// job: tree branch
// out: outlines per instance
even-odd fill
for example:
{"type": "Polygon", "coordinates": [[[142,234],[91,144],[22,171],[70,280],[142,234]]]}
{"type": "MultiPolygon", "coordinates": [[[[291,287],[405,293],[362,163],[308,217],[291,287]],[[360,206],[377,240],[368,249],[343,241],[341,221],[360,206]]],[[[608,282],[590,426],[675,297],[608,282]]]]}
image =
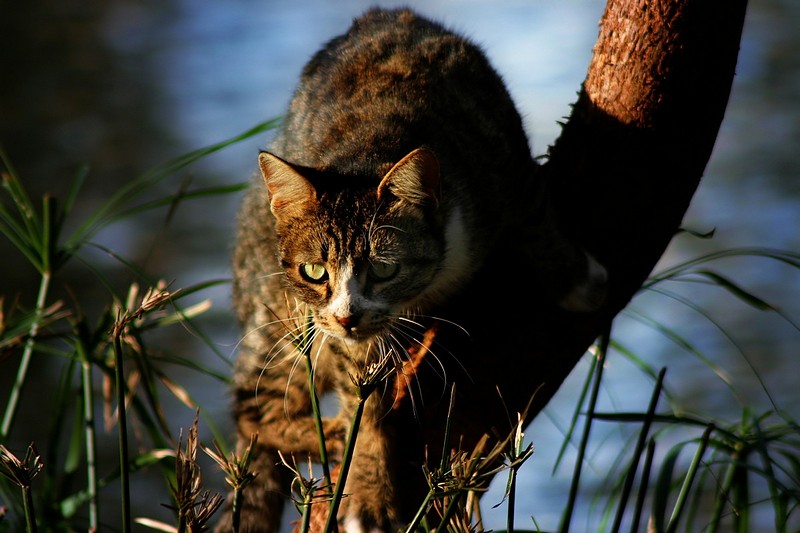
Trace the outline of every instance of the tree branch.
{"type": "MultiPolygon", "coordinates": [[[[563,230],[579,241],[609,269],[609,298],[601,310],[588,314],[567,313],[545,302],[540,289],[515,270],[515,250],[525,243],[500,243],[494,264],[484,269],[459,300],[448,305],[448,317],[468,331],[470,336],[441,324],[430,350],[438,362],[419,366],[415,378],[422,386],[409,385],[412,392],[421,391],[414,410],[411,400],[397,406],[386,422],[396,429],[397,464],[419,464],[425,459],[437,465],[448,401],[441,385],[443,370],[447,380],[459,382],[452,427],[465,449],[493,429],[500,438],[508,434],[518,413],[526,410],[530,421],[547,403],[591,343],[635,294],[677,231],[710,156],[727,103],[734,73],[747,0],[712,2],[705,0],[609,0],[586,79],[572,113],[543,168],[563,230]],[[411,441],[422,425],[424,438],[411,441]]],[[[399,467],[395,484],[399,492],[417,493],[403,501],[418,502],[426,492],[416,469],[399,467]]]]}

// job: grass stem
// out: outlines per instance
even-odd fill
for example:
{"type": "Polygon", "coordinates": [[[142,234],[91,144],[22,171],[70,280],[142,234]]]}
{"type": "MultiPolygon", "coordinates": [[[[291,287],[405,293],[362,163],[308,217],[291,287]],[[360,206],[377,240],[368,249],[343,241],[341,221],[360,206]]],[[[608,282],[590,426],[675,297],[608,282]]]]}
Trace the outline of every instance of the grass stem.
{"type": "Polygon", "coordinates": [[[346,444],[339,474],[325,527],[324,532],[329,533],[338,529],[337,524],[337,519],[338,509],[344,494],[344,490],[348,474],[354,453],[355,445],[367,397],[359,395],[359,400],[352,421],[346,444]]]}
{"type": "Polygon", "coordinates": [[[97,478],[95,422],[94,413],[92,377],[92,366],[81,344],[78,349],[81,355],[83,402],[83,414],[85,430],[86,463],[87,475],[87,492],[89,500],[89,531],[98,531],[99,525],[99,501],[97,489],[97,478]]]}
{"type": "Polygon", "coordinates": [[[121,338],[126,322],[120,309],[113,331],[113,343],[115,359],[115,377],[117,394],[118,410],[119,444],[121,490],[122,510],[122,533],[131,532],[130,482],[129,475],[129,457],[126,412],[126,385],[124,377],[123,359],[122,355],[121,338]]]}
{"type": "Polygon", "coordinates": [[[234,490],[233,494],[232,509],[232,532],[237,533],[240,531],[241,511],[243,503],[243,488],[238,486],[234,490]]]}
{"type": "Polygon", "coordinates": [[[693,482],[700,465],[703,456],[708,445],[711,434],[715,428],[714,424],[709,424],[700,439],[700,445],[695,454],[685,477],[666,530],[667,533],[673,533],[676,531],[693,482]]]}
{"type": "Polygon", "coordinates": [[[331,479],[330,468],[325,437],[318,394],[317,394],[315,382],[315,376],[310,354],[310,343],[307,348],[303,350],[306,364],[308,379],[308,384],[312,407],[312,411],[318,438],[320,458],[323,474],[326,486],[331,486],[331,479]]]}
{"type": "Polygon", "coordinates": [[[421,523],[427,512],[431,501],[434,495],[433,489],[431,489],[426,495],[425,499],[424,499],[412,521],[406,529],[406,533],[413,533],[421,523]]]}
{"type": "Polygon", "coordinates": [[[643,470],[636,503],[634,509],[634,514],[631,520],[631,533],[636,533],[639,529],[639,525],[644,507],[647,493],[647,488],[649,484],[650,474],[652,467],[655,451],[655,439],[651,438],[648,443],[643,470]]]}
{"type": "Polygon", "coordinates": [[[509,470],[508,497],[507,510],[507,529],[508,533],[513,533],[514,529],[515,498],[516,484],[516,477],[517,469],[512,466],[509,470]]]}
{"type": "Polygon", "coordinates": [[[310,530],[310,525],[312,506],[313,494],[313,490],[308,490],[304,495],[302,507],[301,520],[299,531],[301,533],[308,533],[310,530]]]}
{"type": "Polygon", "coordinates": [[[619,531],[627,505],[628,498],[632,489],[638,466],[639,460],[645,449],[650,428],[655,414],[655,410],[661,393],[664,377],[666,372],[666,368],[662,368],[658,375],[656,383],[652,393],[646,416],[644,420],[624,483],[611,531],[615,533],[619,531]]]}
{"type": "Polygon", "coordinates": [[[28,484],[27,486],[22,486],[23,498],[24,511],[26,522],[26,531],[29,533],[36,533],[38,532],[35,516],[31,488],[28,484]]]}
{"type": "Polygon", "coordinates": [[[458,508],[460,501],[463,497],[463,493],[459,491],[452,495],[450,501],[449,501],[441,520],[436,530],[436,533],[445,533],[448,529],[450,525],[450,521],[458,508]]]}
{"type": "Polygon", "coordinates": [[[27,340],[22,355],[15,380],[13,384],[0,428],[0,441],[6,442],[15,417],[22,389],[25,383],[28,370],[32,356],[35,343],[50,284],[51,274],[48,270],[42,273],[36,304],[36,315],[30,327],[27,340]]]}
{"type": "Polygon", "coordinates": [[[325,486],[332,487],[332,481],[326,443],[323,426],[319,397],[317,393],[315,381],[315,374],[311,357],[311,350],[313,343],[313,315],[309,312],[302,334],[297,340],[297,348],[304,356],[307,371],[308,385],[311,403],[313,417],[318,438],[320,461],[322,469],[325,486]]]}
{"type": "Polygon", "coordinates": [[[594,417],[604,367],[610,339],[611,324],[609,324],[601,337],[594,372],[594,379],[586,415],[586,421],[579,446],[567,503],[559,530],[561,533],[565,533],[569,531],[572,516],[574,511],[582,468],[588,444],[589,436],[594,417]]]}

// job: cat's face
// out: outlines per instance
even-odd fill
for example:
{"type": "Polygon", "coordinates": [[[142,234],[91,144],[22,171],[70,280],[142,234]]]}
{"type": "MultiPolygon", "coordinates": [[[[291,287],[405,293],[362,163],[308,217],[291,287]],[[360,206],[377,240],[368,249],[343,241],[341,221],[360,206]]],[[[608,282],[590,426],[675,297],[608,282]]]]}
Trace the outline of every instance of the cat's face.
{"type": "Polygon", "coordinates": [[[438,166],[431,152],[410,154],[388,172],[378,187],[339,184],[324,189],[302,175],[302,171],[269,154],[261,154],[260,163],[269,190],[271,210],[276,217],[280,259],[289,281],[300,299],[312,309],[316,326],[329,335],[355,342],[366,341],[388,330],[394,319],[423,301],[433,286],[445,256],[444,235],[436,209],[438,202],[438,166]]]}

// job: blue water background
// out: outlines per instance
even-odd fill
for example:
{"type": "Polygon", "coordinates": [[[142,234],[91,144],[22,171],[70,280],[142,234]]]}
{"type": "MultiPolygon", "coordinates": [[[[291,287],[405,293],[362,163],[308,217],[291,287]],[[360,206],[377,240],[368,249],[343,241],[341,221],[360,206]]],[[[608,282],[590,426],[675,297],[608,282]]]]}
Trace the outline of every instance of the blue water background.
{"type": "MultiPolygon", "coordinates": [[[[174,0],[163,4],[115,2],[104,8],[98,22],[101,42],[120,71],[139,84],[137,106],[127,115],[134,125],[139,112],[159,127],[158,144],[150,147],[142,134],[149,160],[159,160],[231,137],[266,119],[282,115],[304,62],[327,40],[345,30],[351,19],[371,3],[353,1],[174,0]]],[[[728,111],[705,177],[686,216],[684,225],[702,232],[717,229],[710,241],[681,234],[670,246],[656,270],[714,251],[740,246],[773,247],[800,251],[800,31],[800,5],[793,0],[752,0],[728,111]]],[[[668,366],[667,385],[678,410],[714,414],[721,423],[735,422],[745,407],[761,412],[774,408],[745,357],[757,370],[780,409],[800,417],[800,395],[796,394],[798,331],[776,312],[758,312],[719,288],[685,283],[665,286],[705,311],[715,322],[675,300],[652,292],[640,295],[614,324],[615,339],[654,368],[668,366]],[[694,349],[718,365],[729,384],[691,352],[646,323],[643,316],[675,331],[694,349]]],[[[586,72],[604,3],[598,1],[554,0],[532,2],[427,0],[401,3],[442,21],[480,43],[507,84],[525,120],[535,154],[542,154],[557,136],[586,72]]],[[[575,447],[569,446],[561,469],[551,471],[589,364],[581,362],[544,413],[525,431],[537,451],[520,473],[516,518],[519,527],[531,527],[531,516],[542,528],[555,529],[564,505],[575,447]]],[[[230,277],[228,258],[238,197],[193,207],[200,225],[176,230],[164,237],[180,242],[182,253],[163,252],[152,261],[184,287],[209,278],[230,277]]],[[[715,263],[712,268],[775,306],[785,315],[800,321],[799,274],[790,266],[766,259],[736,258],[715,263]]],[[[590,496],[634,431],[609,424],[596,426],[584,486],[585,494],[574,524],[576,530],[592,531],[604,504],[590,496]]],[[[612,353],[606,367],[606,386],[601,395],[601,410],[644,410],[653,381],[617,351],[612,353]]],[[[245,181],[254,171],[256,151],[269,145],[269,134],[242,143],[200,162],[193,171],[200,181],[235,183],[245,181]]],[[[57,143],[74,162],[96,162],[104,133],[114,127],[102,112],[59,123],[57,143]]],[[[226,390],[218,383],[187,373],[184,382],[223,430],[230,431],[226,390]]],[[[228,285],[204,293],[215,302],[213,337],[226,357],[234,357],[238,333],[229,312],[228,285]]],[[[103,232],[98,239],[127,256],[139,257],[152,239],[138,227],[122,224],[103,232]]],[[[503,481],[498,479],[484,499],[484,526],[497,529],[505,526],[505,507],[491,508],[502,499],[503,481]]],[[[213,355],[200,349],[191,355],[225,373],[228,367],[213,355]]],[[[193,412],[179,406],[171,411],[176,428],[189,425],[193,412]]],[[[139,502],[141,514],[169,519],[169,513],[139,502]]],[[[676,433],[663,437],[673,443],[696,434],[676,433]]],[[[221,490],[222,480],[209,473],[208,482],[221,490]]],[[[100,253],[94,258],[100,265],[115,263],[100,253]]],[[[103,102],[116,97],[99,90],[103,102]]],[[[125,93],[115,95],[125,108],[125,93]]],[[[152,490],[144,483],[133,492],[152,490]]],[[[401,5],[397,2],[375,2],[383,6],[401,5]]]]}

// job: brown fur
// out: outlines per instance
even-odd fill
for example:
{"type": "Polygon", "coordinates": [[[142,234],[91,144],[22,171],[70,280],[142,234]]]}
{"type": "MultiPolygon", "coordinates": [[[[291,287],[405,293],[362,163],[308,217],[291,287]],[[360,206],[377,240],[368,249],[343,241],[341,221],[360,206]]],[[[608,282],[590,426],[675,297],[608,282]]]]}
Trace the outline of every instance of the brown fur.
{"type": "MultiPolygon", "coordinates": [[[[276,531],[288,490],[288,470],[278,464],[277,451],[319,459],[304,367],[286,334],[312,312],[318,336],[314,349],[316,389],[339,393],[341,415],[325,421],[325,434],[333,460],[341,456],[346,426],[356,402],[350,377],[390,351],[401,369],[396,380],[368,400],[340,516],[348,526],[384,530],[409,522],[426,489],[421,466],[427,449],[441,448],[441,442],[429,442],[414,421],[452,381],[489,379],[495,371],[465,376],[459,353],[449,351],[467,338],[457,325],[464,324],[479,346],[491,346],[491,331],[481,331],[481,322],[468,313],[470,295],[489,272],[523,273],[522,279],[557,301],[591,309],[601,299],[604,272],[581,250],[562,237],[554,225],[519,116],[500,79],[477,46],[410,11],[373,10],[356,20],[348,33],[329,42],[306,66],[279,137],[259,159],[262,176],[246,195],[241,211],[234,263],[234,301],[244,333],[234,376],[234,408],[240,445],[259,433],[258,482],[246,491],[243,531],[276,531]]],[[[508,302],[503,281],[498,279],[497,302],[508,302]]],[[[473,399],[495,409],[497,399],[473,399]]],[[[226,516],[219,530],[230,526],[226,516]]]]}

